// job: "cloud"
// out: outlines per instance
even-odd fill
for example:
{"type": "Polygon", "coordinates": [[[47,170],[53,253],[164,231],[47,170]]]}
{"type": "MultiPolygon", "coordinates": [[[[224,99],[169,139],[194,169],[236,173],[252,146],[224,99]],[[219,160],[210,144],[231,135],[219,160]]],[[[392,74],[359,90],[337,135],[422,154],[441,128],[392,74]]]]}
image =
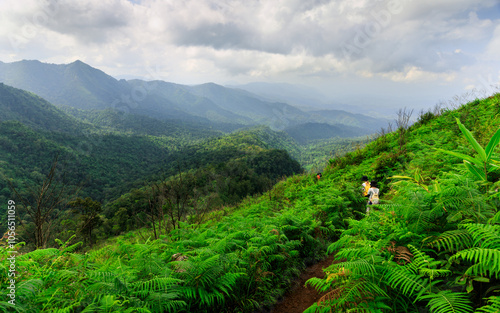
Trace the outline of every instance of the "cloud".
{"type": "Polygon", "coordinates": [[[422,81],[437,80],[441,80],[446,82],[453,81],[456,76],[456,73],[439,73],[427,72],[415,66],[410,66],[401,71],[396,71],[384,73],[380,75],[381,77],[388,78],[393,81],[398,82],[417,82],[422,81]]]}
{"type": "Polygon", "coordinates": [[[125,74],[148,77],[147,68],[159,68],[163,79],[181,83],[211,81],[225,82],[230,80],[249,81],[264,80],[325,82],[325,87],[344,80],[354,83],[357,79],[373,81],[379,79],[405,84],[419,82],[472,85],[477,83],[467,80],[465,76],[475,76],[499,65],[500,35],[499,14],[490,14],[494,10],[500,12],[497,0],[378,0],[262,0],[258,1],[236,0],[78,0],[26,0],[0,2],[0,60],[5,62],[28,58],[64,64],[78,58],[113,75],[125,74]]]}

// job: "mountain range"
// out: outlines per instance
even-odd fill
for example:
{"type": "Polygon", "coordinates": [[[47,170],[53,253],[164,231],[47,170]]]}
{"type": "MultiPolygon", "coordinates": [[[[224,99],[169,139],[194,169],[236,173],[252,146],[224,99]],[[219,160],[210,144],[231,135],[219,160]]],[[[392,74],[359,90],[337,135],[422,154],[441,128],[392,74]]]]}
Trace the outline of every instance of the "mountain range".
{"type": "Polygon", "coordinates": [[[0,62],[0,82],[21,89],[29,91],[47,100],[64,111],[80,118],[92,118],[96,112],[120,113],[124,115],[142,116],[143,123],[169,122],[173,121],[201,125],[226,132],[249,126],[265,125],[274,130],[284,131],[292,135],[300,133],[300,141],[318,138],[345,137],[354,137],[370,134],[387,125],[388,120],[337,110],[305,110],[281,101],[270,100],[264,95],[260,95],[238,88],[226,87],[212,83],[190,86],[161,81],[127,80],[118,80],[98,69],[79,61],[68,64],[49,64],[34,60],[24,60],[11,63],[0,62]],[[326,132],[308,137],[303,135],[325,130],[326,132]],[[306,132],[297,132],[298,128],[306,132]]]}
{"type": "Polygon", "coordinates": [[[160,120],[141,115],[127,114],[107,109],[103,111],[85,111],[74,109],[78,117],[74,117],[42,98],[30,92],[0,83],[0,200],[11,196],[7,181],[15,182],[21,185],[28,183],[37,184],[57,155],[61,162],[68,184],[72,186],[83,184],[82,194],[101,201],[113,199],[133,188],[140,188],[146,181],[173,176],[180,170],[185,171],[198,170],[210,165],[219,166],[232,160],[237,163],[245,162],[252,170],[262,174],[264,162],[253,162],[267,154],[273,155],[280,160],[280,165],[286,164],[292,166],[284,168],[284,172],[273,167],[275,177],[268,176],[273,172],[268,172],[265,181],[275,180],[291,168],[296,172],[301,171],[300,164],[286,153],[274,151],[289,151],[297,156],[300,152],[297,143],[283,132],[275,132],[266,127],[255,127],[227,134],[202,125],[176,120],[160,120]]]}

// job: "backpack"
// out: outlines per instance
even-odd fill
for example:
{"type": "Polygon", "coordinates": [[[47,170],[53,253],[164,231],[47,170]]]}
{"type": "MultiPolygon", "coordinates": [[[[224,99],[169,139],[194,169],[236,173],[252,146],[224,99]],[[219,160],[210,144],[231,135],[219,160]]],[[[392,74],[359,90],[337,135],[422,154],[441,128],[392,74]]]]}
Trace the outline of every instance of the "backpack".
{"type": "Polygon", "coordinates": [[[379,204],[379,197],[378,193],[374,194],[376,193],[372,194],[371,198],[370,200],[371,204],[379,204]]]}
{"type": "Polygon", "coordinates": [[[368,190],[369,190],[371,186],[370,187],[370,182],[367,181],[365,184],[365,186],[363,192],[363,196],[366,196],[364,197],[368,196],[368,190]]]}

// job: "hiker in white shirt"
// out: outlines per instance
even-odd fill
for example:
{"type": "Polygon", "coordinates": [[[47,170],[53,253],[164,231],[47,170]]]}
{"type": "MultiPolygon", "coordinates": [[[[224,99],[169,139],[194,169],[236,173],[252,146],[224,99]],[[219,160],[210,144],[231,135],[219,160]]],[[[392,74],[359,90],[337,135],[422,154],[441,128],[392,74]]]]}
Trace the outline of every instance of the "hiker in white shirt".
{"type": "Polygon", "coordinates": [[[379,190],[378,185],[376,181],[371,181],[370,183],[370,187],[368,191],[368,195],[367,210],[367,214],[368,214],[370,210],[370,206],[373,205],[379,204],[379,190]]]}

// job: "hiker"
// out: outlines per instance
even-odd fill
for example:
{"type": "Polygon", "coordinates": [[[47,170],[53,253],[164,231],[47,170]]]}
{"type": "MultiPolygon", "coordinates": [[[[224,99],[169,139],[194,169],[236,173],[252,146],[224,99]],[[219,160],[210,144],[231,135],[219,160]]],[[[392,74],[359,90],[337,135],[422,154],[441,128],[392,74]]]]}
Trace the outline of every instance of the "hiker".
{"type": "Polygon", "coordinates": [[[366,213],[369,214],[371,204],[372,205],[380,204],[379,203],[379,190],[378,185],[376,181],[371,181],[370,183],[370,187],[368,191],[368,196],[367,209],[366,213]]]}
{"type": "Polygon", "coordinates": [[[367,176],[362,176],[361,180],[363,181],[362,186],[362,193],[364,197],[368,197],[368,191],[370,187],[370,181],[369,181],[367,176]]]}
{"type": "Polygon", "coordinates": [[[322,176],[322,174],[321,173],[317,173],[317,178],[319,181],[322,176]]]}

